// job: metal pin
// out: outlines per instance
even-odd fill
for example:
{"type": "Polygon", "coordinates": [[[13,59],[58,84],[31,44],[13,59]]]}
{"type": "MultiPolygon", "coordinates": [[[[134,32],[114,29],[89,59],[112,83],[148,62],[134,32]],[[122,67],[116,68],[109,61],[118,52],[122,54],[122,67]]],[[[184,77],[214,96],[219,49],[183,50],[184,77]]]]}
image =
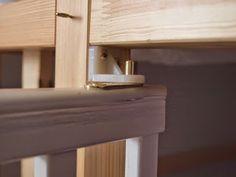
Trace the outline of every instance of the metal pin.
{"type": "Polygon", "coordinates": [[[133,75],[134,73],[134,63],[135,65],[134,61],[130,60],[127,60],[125,63],[125,74],[128,75],[133,75]]]}

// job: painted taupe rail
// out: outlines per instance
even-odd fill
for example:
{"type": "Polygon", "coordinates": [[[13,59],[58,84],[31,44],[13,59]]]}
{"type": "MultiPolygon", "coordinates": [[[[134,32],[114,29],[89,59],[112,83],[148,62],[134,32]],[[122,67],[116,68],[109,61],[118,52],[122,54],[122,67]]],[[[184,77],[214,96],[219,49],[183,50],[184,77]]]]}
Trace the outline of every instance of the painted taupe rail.
{"type": "Polygon", "coordinates": [[[27,157],[39,155],[49,155],[50,160],[48,176],[66,177],[75,176],[73,172],[72,176],[65,172],[68,166],[64,154],[69,154],[79,148],[101,143],[120,140],[135,137],[142,137],[141,160],[141,176],[156,175],[158,142],[158,134],[164,130],[165,107],[166,89],[161,86],[154,86],[156,87],[130,88],[114,90],[100,90],[96,89],[82,90],[62,90],[58,89],[44,90],[40,89],[32,90],[4,90],[0,92],[0,165],[10,161],[16,161],[27,157]]]}

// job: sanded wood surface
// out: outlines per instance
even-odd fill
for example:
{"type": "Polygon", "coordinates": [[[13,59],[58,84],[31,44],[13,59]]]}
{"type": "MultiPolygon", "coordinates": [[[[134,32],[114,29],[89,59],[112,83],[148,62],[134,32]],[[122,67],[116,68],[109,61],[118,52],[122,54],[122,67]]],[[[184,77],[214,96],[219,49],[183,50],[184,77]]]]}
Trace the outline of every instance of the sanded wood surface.
{"type": "Polygon", "coordinates": [[[41,53],[40,49],[26,49],[23,51],[22,64],[22,88],[39,88],[40,74],[40,67],[41,53]]]}
{"type": "MultiPolygon", "coordinates": [[[[236,36],[236,2],[232,0],[184,0],[180,1],[176,0],[162,0],[158,1],[150,0],[131,1],[127,0],[92,0],[91,29],[90,43],[93,44],[134,46],[151,46],[167,44],[184,45],[183,43],[188,43],[200,45],[207,43],[214,46],[220,44],[224,46],[235,46],[236,36]]],[[[73,45],[68,45],[65,39],[73,39],[69,36],[75,37],[71,43],[76,44],[76,41],[87,41],[86,28],[80,28],[81,24],[83,26],[87,20],[87,11],[85,7],[88,1],[84,1],[78,6],[68,1],[58,1],[57,10],[59,12],[68,13],[74,16],[81,17],[76,19],[62,18],[57,21],[57,29],[55,23],[55,18],[56,4],[55,0],[22,0],[11,3],[4,4],[0,6],[0,49],[18,48],[27,47],[55,47],[55,31],[57,30],[56,38],[64,41],[64,44],[59,42],[60,47],[68,46],[73,49],[73,45]],[[67,28],[74,28],[69,33],[67,28]],[[80,6],[82,10],[80,14],[79,10],[80,6]],[[75,40],[81,38],[84,40],[75,40]]],[[[86,55],[80,52],[82,57],[86,55]]]]}
{"type": "Polygon", "coordinates": [[[89,17],[89,0],[76,0],[72,1],[58,0],[57,3],[57,12],[63,13],[67,13],[75,17],[73,19],[69,18],[57,17],[56,48],[56,67],[55,86],[58,88],[75,88],[82,87],[86,85],[87,77],[87,67],[88,45],[88,39],[89,17]]]}
{"type": "Polygon", "coordinates": [[[32,156],[62,151],[95,144],[151,134],[160,132],[164,130],[165,103],[166,91],[164,87],[160,86],[156,87],[135,88],[116,90],[92,90],[87,91],[83,90],[70,90],[64,91],[48,90],[8,90],[0,92],[0,139],[1,143],[0,150],[0,162],[32,156]]]}
{"type": "Polygon", "coordinates": [[[160,0],[141,0],[137,1],[123,0],[92,0],[92,11],[90,43],[93,44],[115,45],[146,46],[165,43],[169,44],[174,43],[178,44],[188,42],[188,43],[215,42],[236,42],[236,2],[233,0],[160,0]]]}
{"type": "Polygon", "coordinates": [[[125,167],[125,141],[117,141],[119,142],[115,142],[98,145],[86,148],[85,159],[85,172],[84,176],[87,177],[92,177],[90,176],[97,177],[124,177],[125,167]]]}
{"type": "MultiPolygon", "coordinates": [[[[39,88],[40,72],[41,49],[25,49],[23,50],[22,63],[22,88],[26,89],[39,88]]],[[[26,158],[28,159],[23,159],[21,162],[21,176],[24,177],[34,177],[35,171],[35,159],[33,158],[26,158]]]]}
{"type": "Polygon", "coordinates": [[[55,4],[56,0],[21,0],[18,1],[0,5],[0,49],[18,48],[29,47],[53,47],[55,44],[55,4]]]}

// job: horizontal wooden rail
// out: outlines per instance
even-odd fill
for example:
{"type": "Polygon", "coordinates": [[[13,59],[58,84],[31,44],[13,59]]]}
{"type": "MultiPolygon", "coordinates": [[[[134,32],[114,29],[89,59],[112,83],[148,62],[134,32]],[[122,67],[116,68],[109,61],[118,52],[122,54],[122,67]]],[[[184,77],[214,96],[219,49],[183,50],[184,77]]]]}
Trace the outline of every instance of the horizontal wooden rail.
{"type": "MultiPolygon", "coordinates": [[[[220,46],[227,47],[236,47],[236,2],[233,0],[162,0],[155,1],[151,0],[142,0],[136,1],[120,0],[115,2],[112,0],[91,0],[91,16],[89,41],[91,45],[109,45],[131,47],[161,47],[159,46],[202,47],[216,47],[220,46]]],[[[80,0],[71,1],[71,6],[62,1],[54,0],[22,0],[0,5],[0,49],[24,48],[29,47],[55,47],[56,38],[68,35],[77,36],[67,33],[60,35],[60,32],[66,30],[65,26],[75,25],[79,25],[84,22],[82,18],[68,18],[58,17],[56,21],[56,12],[64,13],[68,13],[73,16],[80,16],[80,9],[75,5],[81,3],[80,0]]]]}
{"type": "Polygon", "coordinates": [[[216,146],[202,148],[189,151],[181,152],[169,155],[161,156],[159,158],[159,175],[162,176],[171,175],[191,169],[198,168],[207,165],[215,164],[219,162],[223,162],[227,161],[236,160],[236,144],[230,144],[226,145],[216,146]]]}
{"type": "Polygon", "coordinates": [[[121,0],[117,1],[109,0],[92,0],[91,30],[90,43],[96,45],[111,45],[144,47],[151,46],[173,46],[173,44],[188,47],[196,43],[201,46],[217,45],[216,43],[221,43],[221,45],[233,45],[236,40],[236,2],[233,0],[158,0],[141,0],[137,1],[121,0]]]}
{"type": "Polygon", "coordinates": [[[0,49],[24,48],[27,47],[55,47],[55,16],[56,0],[21,0],[5,4],[0,5],[0,49]]]}
{"type": "Polygon", "coordinates": [[[99,90],[95,89],[85,90],[54,90],[6,90],[0,92],[0,140],[1,144],[0,149],[0,163],[32,156],[59,152],[100,143],[154,134],[158,133],[164,130],[164,124],[166,89],[160,85],[155,87],[133,88],[114,90],[99,90]]]}

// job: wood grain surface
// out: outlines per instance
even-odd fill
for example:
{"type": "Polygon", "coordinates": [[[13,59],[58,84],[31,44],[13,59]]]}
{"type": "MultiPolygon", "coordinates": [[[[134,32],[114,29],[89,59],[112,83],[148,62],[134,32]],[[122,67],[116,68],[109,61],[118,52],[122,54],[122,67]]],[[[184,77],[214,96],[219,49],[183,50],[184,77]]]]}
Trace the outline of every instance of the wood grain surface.
{"type": "Polygon", "coordinates": [[[83,87],[86,85],[87,77],[87,65],[88,49],[89,13],[89,9],[90,5],[88,0],[77,0],[73,1],[57,0],[57,12],[68,13],[75,17],[71,18],[56,17],[57,22],[56,43],[56,67],[55,86],[58,88],[74,88],[83,87]]]}
{"type": "MultiPolygon", "coordinates": [[[[216,46],[220,45],[227,46],[235,46],[236,36],[236,16],[235,12],[236,8],[236,2],[232,0],[203,0],[199,1],[193,0],[170,0],[166,1],[144,0],[137,1],[121,0],[116,1],[112,0],[92,0],[91,13],[90,45],[117,45],[133,47],[144,46],[149,46],[153,47],[166,44],[171,45],[194,46],[193,43],[203,46],[204,44],[216,46]]],[[[55,34],[56,26],[55,13],[56,9],[55,0],[40,0],[36,1],[30,0],[23,0],[6,4],[0,6],[0,49],[31,47],[55,47],[55,34]]],[[[69,7],[63,2],[63,11],[57,11],[82,16],[84,17],[79,20],[73,20],[73,24],[69,18],[58,21],[56,25],[67,24],[64,28],[57,28],[57,39],[61,38],[60,31],[64,33],[63,36],[84,34],[88,31],[77,28],[86,21],[87,17],[74,11],[85,5],[69,7]],[[80,32],[75,34],[71,33],[67,33],[66,27],[72,26],[80,32]]],[[[79,37],[85,41],[86,34],[79,37]]],[[[61,3],[58,0],[58,10],[61,3]]]]}
{"type": "Polygon", "coordinates": [[[110,143],[102,144],[86,148],[85,159],[85,172],[84,176],[87,177],[92,177],[90,176],[97,177],[124,177],[125,167],[125,141],[117,141],[119,142],[114,142],[110,143]]]}
{"type": "Polygon", "coordinates": [[[138,1],[122,0],[92,0],[91,30],[90,43],[94,45],[109,45],[142,46],[150,46],[154,44],[160,44],[165,43],[170,44],[175,43],[179,44],[184,43],[189,43],[214,42],[218,43],[223,42],[236,42],[236,2],[233,0],[176,0],[142,0],[138,1]]]}
{"type": "Polygon", "coordinates": [[[0,49],[20,48],[31,47],[53,47],[55,44],[55,0],[21,0],[15,2],[4,4],[0,6],[0,49]]]}
{"type": "Polygon", "coordinates": [[[165,104],[166,91],[164,87],[158,87],[152,88],[134,88],[118,90],[91,90],[87,91],[75,90],[62,91],[50,90],[20,90],[16,91],[12,90],[0,91],[0,139],[1,143],[0,150],[0,162],[33,156],[53,153],[75,148],[106,142],[147,135],[160,132],[164,130],[165,104]]]}

